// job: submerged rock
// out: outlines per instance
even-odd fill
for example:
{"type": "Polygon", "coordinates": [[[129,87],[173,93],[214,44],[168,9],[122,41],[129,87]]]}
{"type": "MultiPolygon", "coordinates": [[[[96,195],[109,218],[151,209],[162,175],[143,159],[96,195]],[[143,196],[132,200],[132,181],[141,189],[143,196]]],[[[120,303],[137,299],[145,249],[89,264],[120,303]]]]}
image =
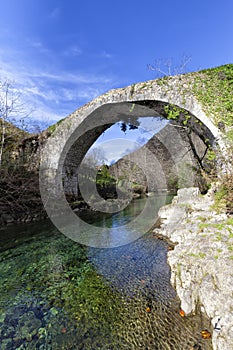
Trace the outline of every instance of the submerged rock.
{"type": "Polygon", "coordinates": [[[27,341],[31,341],[34,335],[35,336],[38,332],[38,331],[41,326],[41,320],[37,319],[33,311],[28,311],[28,312],[24,314],[19,318],[17,330],[16,334],[22,338],[22,339],[26,339],[27,341]]]}
{"type": "Polygon", "coordinates": [[[1,349],[4,350],[11,350],[13,346],[13,342],[11,338],[5,338],[7,339],[3,339],[1,342],[1,349]]]}

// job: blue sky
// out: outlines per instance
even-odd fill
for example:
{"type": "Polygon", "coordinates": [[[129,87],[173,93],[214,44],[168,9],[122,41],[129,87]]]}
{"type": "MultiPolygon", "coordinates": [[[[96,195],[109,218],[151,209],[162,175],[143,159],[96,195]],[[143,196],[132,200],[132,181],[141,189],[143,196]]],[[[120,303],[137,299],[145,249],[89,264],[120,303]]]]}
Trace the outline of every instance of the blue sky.
{"type": "Polygon", "coordinates": [[[109,165],[113,163],[119,159],[130,153],[144,145],[153,135],[157,133],[166,125],[168,121],[164,119],[153,117],[149,117],[138,118],[139,125],[137,130],[131,130],[127,129],[125,133],[122,132],[118,124],[113,125],[111,128],[106,130],[97,140],[92,146],[89,151],[91,153],[95,149],[99,150],[100,152],[99,164],[97,165],[104,163],[109,165]]]}
{"type": "Polygon", "coordinates": [[[74,0],[0,0],[0,79],[8,78],[14,81],[23,98],[34,111],[31,116],[37,124],[49,125],[64,117],[95,97],[111,89],[154,78],[155,73],[147,69],[147,64],[153,64],[155,60],[173,58],[175,64],[180,63],[183,53],[192,57],[187,69],[196,70],[233,62],[233,0],[213,1],[207,0],[203,1],[165,0],[161,1],[151,0],[138,1],[126,0],[111,1],[103,0],[88,0],[84,1],[74,0]]]}

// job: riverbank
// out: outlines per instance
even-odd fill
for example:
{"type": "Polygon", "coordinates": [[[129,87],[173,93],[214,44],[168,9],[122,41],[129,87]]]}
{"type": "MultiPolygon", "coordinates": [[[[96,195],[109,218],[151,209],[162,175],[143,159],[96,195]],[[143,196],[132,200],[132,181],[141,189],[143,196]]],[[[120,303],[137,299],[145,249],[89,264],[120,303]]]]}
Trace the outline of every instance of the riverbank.
{"type": "Polygon", "coordinates": [[[180,189],[171,204],[161,208],[158,213],[160,220],[160,227],[154,230],[155,235],[163,235],[170,239],[175,245],[174,250],[168,251],[168,262],[171,268],[171,283],[176,289],[178,295],[181,301],[181,307],[187,317],[195,312],[197,307],[201,307],[202,312],[208,315],[212,325],[212,342],[214,350],[226,350],[233,349],[233,298],[232,294],[233,278],[233,218],[221,213],[221,214],[216,213],[212,208],[214,203],[213,192],[211,190],[204,196],[200,195],[197,188],[180,189]]]}

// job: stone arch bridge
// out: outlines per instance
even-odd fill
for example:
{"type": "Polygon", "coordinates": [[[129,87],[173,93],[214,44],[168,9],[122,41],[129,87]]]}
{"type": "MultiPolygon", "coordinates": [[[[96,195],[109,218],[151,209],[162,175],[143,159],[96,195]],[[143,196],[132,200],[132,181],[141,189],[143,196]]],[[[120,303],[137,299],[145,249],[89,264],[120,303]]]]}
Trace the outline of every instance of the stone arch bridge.
{"type": "MultiPolygon", "coordinates": [[[[56,205],[49,200],[59,191],[59,201],[65,203],[65,196],[61,191],[64,181],[64,177],[75,180],[77,176],[77,170],[88,149],[105,130],[115,123],[123,120],[132,124],[140,117],[162,117],[171,119],[169,124],[152,139],[150,146],[144,147],[143,154],[138,153],[130,158],[133,163],[137,159],[143,159],[144,163],[139,160],[138,166],[142,168],[145,175],[152,179],[150,184],[152,191],[161,188],[167,187],[168,177],[166,173],[173,169],[172,174],[178,176],[178,187],[192,186],[197,184],[201,186],[200,173],[209,166],[206,157],[208,148],[217,145],[224,147],[220,131],[214,124],[211,116],[206,115],[201,105],[189,88],[184,75],[162,80],[160,79],[139,83],[123,88],[112,90],[98,97],[89,103],[78,109],[58,124],[48,140],[42,153],[40,171],[40,186],[43,201],[47,211],[52,211],[56,205]],[[184,175],[187,180],[182,184],[184,175]],[[145,147],[149,153],[145,156],[145,147]],[[166,175],[160,177],[159,172],[166,175]],[[147,158],[147,165],[145,165],[145,158],[147,158]]],[[[75,182],[70,181],[76,186],[75,182]]]]}
{"type": "MultiPolygon", "coordinates": [[[[102,95],[75,111],[66,118],[57,124],[56,129],[48,139],[46,146],[43,153],[41,164],[43,169],[49,169],[50,174],[56,172],[67,163],[67,159],[72,163],[72,157],[75,158],[75,167],[79,164],[90,147],[101,134],[108,128],[115,123],[124,120],[129,121],[132,123],[139,117],[155,117],[160,116],[167,118],[170,110],[177,107],[180,111],[175,118],[171,117],[172,123],[184,131],[192,132],[192,136],[197,138],[204,149],[209,146],[218,144],[222,148],[224,147],[220,130],[213,124],[211,116],[206,115],[201,105],[178,75],[169,79],[167,84],[161,84],[159,79],[136,84],[123,88],[112,90],[102,95]]],[[[171,138],[175,136],[172,132],[170,127],[171,138]]],[[[176,143],[176,139],[172,139],[173,145],[176,143]]],[[[197,148],[195,156],[199,156],[197,148]]],[[[195,145],[193,145],[193,150],[195,153],[195,145]]],[[[172,153],[172,148],[168,150],[172,153]]]]}

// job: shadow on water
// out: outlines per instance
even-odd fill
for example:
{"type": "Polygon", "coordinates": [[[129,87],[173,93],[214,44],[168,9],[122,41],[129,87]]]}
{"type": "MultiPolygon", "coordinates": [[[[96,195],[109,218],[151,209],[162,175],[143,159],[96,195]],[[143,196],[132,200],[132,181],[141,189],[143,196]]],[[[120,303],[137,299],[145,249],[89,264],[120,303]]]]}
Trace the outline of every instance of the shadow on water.
{"type": "MultiPolygon", "coordinates": [[[[0,306],[1,310],[0,327],[1,349],[11,350],[22,349],[39,349],[66,350],[77,349],[90,350],[132,349],[156,350],[173,349],[178,350],[203,349],[207,350],[212,349],[210,340],[203,341],[200,337],[200,331],[210,324],[198,312],[195,316],[182,318],[179,314],[179,301],[174,290],[170,284],[170,270],[167,264],[167,243],[156,239],[150,232],[129,244],[115,248],[107,249],[92,248],[81,245],[70,240],[60,233],[47,221],[38,223],[12,226],[0,229],[1,248],[0,253],[0,306]]],[[[101,217],[99,213],[83,212],[82,218],[98,225],[123,225],[141,210],[142,201],[135,201],[126,211],[110,216],[106,215],[101,217]]]]}

